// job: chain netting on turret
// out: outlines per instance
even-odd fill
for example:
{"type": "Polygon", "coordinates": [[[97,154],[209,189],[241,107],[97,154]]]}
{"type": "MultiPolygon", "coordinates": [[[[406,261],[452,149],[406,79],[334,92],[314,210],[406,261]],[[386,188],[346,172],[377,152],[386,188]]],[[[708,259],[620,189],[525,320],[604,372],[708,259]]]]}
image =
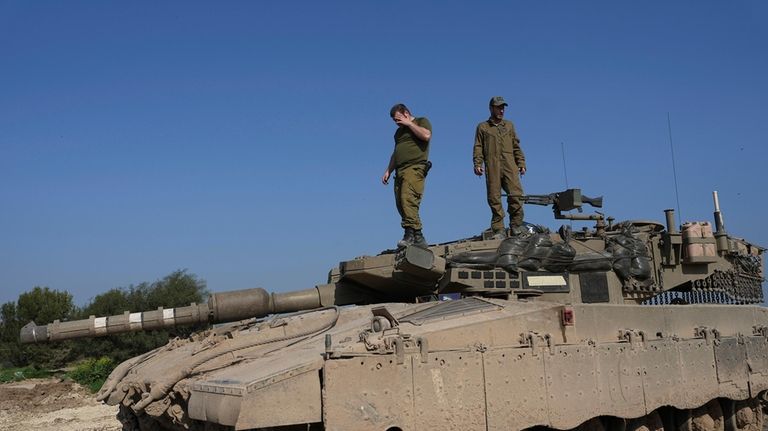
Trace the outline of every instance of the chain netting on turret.
{"type": "Polygon", "coordinates": [[[730,257],[734,268],[726,271],[716,270],[708,277],[691,281],[684,290],[666,291],[646,300],[643,304],[648,305],[691,304],[758,304],[763,302],[764,296],[762,287],[763,277],[761,273],[761,261],[759,257],[748,255],[734,255],[730,257]]]}

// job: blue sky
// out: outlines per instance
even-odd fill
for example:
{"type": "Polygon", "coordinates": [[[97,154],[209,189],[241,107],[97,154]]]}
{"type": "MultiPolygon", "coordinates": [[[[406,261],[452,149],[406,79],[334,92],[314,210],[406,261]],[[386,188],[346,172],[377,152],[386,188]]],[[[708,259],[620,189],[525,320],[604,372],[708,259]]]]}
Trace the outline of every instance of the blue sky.
{"type": "MultiPolygon", "coordinates": [[[[213,292],[259,286],[275,291],[307,288],[325,281],[327,271],[339,261],[392,247],[402,234],[390,187],[379,183],[392,149],[394,126],[387,114],[392,104],[402,102],[433,123],[432,162],[421,213],[428,241],[439,242],[476,234],[490,224],[483,182],[472,174],[471,151],[475,125],[486,118],[488,98],[502,94],[510,104],[506,115],[516,124],[528,162],[523,184],[528,194],[564,190],[563,147],[570,186],[605,198],[605,212],[617,219],[663,219],[663,209],[676,207],[667,120],[670,114],[680,196],[679,220],[712,220],[712,191],[718,189],[728,232],[768,247],[766,180],[768,120],[768,9],[763,2],[666,1],[416,2],[50,2],[2,1],[0,5],[0,302],[12,301],[35,285],[70,291],[80,306],[104,290],[157,279],[184,267],[207,281],[213,292]]],[[[547,208],[527,207],[527,221],[558,227],[547,208]]]]}

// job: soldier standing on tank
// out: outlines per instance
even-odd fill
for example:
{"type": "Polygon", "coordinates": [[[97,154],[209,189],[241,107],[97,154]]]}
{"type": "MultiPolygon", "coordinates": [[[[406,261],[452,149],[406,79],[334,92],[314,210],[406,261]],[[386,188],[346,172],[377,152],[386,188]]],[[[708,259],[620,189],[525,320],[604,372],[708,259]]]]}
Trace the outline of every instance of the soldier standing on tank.
{"type": "Polygon", "coordinates": [[[429,144],[432,134],[432,126],[426,117],[414,117],[404,104],[395,104],[390,111],[390,116],[398,127],[394,135],[395,146],[387,168],[382,177],[382,183],[387,185],[392,173],[396,171],[394,189],[396,206],[401,217],[401,225],[404,230],[403,239],[398,242],[398,247],[404,247],[410,245],[426,247],[427,243],[422,233],[422,225],[419,215],[419,209],[424,189],[425,179],[431,164],[428,160],[429,144]]]}
{"type": "Polygon", "coordinates": [[[524,154],[519,144],[520,142],[512,122],[503,118],[505,109],[508,105],[502,96],[491,97],[489,104],[490,118],[477,125],[473,150],[474,173],[479,176],[485,174],[486,178],[487,200],[492,212],[491,225],[494,240],[506,238],[504,222],[505,214],[501,202],[501,194],[502,188],[507,195],[507,206],[510,217],[510,234],[516,234],[523,222],[523,207],[519,198],[523,193],[520,176],[525,174],[526,170],[524,154]]]}

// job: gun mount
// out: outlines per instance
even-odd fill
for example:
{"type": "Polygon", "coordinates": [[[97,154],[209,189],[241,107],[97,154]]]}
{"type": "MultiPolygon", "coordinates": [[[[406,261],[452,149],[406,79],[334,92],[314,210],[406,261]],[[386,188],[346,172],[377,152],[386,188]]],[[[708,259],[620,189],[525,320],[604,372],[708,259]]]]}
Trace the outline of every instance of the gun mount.
{"type": "Polygon", "coordinates": [[[420,248],[411,246],[342,262],[330,272],[325,284],[294,292],[274,293],[253,289],[213,294],[207,303],[38,326],[32,323],[22,330],[22,342],[52,341],[207,322],[219,325],[129,360],[116,368],[99,393],[99,399],[119,407],[126,429],[215,430],[248,429],[290,429],[386,431],[424,429],[628,429],[658,429],[657,423],[742,423],[730,429],[758,429],[763,425],[760,401],[768,389],[768,310],[763,306],[764,248],[725,233],[717,199],[715,233],[708,222],[675,223],[673,210],[666,210],[666,224],[633,220],[601,227],[602,215],[561,214],[587,205],[602,208],[602,198],[589,198],[572,189],[557,193],[522,197],[529,204],[552,205],[556,218],[598,221],[596,228],[572,232],[564,226],[554,233],[540,226],[502,240],[486,240],[479,236],[420,248]],[[663,376],[643,371],[663,369],[663,376]]]}

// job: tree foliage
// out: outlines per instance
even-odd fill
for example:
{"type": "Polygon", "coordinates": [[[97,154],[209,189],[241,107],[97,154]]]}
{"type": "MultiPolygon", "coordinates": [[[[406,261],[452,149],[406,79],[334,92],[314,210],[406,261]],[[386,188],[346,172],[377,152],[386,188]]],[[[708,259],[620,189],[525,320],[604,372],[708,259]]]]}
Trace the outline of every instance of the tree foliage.
{"type": "Polygon", "coordinates": [[[0,366],[9,367],[18,364],[19,349],[17,343],[13,342],[18,336],[18,332],[21,326],[17,317],[16,302],[8,302],[0,305],[0,366]]]}
{"type": "Polygon", "coordinates": [[[48,346],[23,346],[18,343],[19,332],[22,326],[33,321],[37,324],[46,324],[58,319],[63,320],[71,317],[76,310],[70,293],[37,286],[28,292],[21,294],[16,303],[10,302],[3,304],[0,308],[0,314],[2,318],[2,328],[0,328],[0,362],[11,365],[20,366],[32,365],[40,367],[53,368],[61,366],[71,358],[72,350],[70,343],[60,343],[48,346]]]}
{"type": "Polygon", "coordinates": [[[0,306],[0,329],[0,341],[10,340],[17,335],[16,329],[19,329],[18,322],[17,311],[15,302],[8,302],[0,306]]]}
{"type": "Polygon", "coordinates": [[[75,309],[72,299],[72,295],[67,292],[52,290],[47,287],[35,287],[32,291],[23,293],[19,297],[17,303],[17,318],[24,322],[34,321],[38,324],[45,324],[53,322],[55,320],[64,320],[70,318],[75,309]]]}

